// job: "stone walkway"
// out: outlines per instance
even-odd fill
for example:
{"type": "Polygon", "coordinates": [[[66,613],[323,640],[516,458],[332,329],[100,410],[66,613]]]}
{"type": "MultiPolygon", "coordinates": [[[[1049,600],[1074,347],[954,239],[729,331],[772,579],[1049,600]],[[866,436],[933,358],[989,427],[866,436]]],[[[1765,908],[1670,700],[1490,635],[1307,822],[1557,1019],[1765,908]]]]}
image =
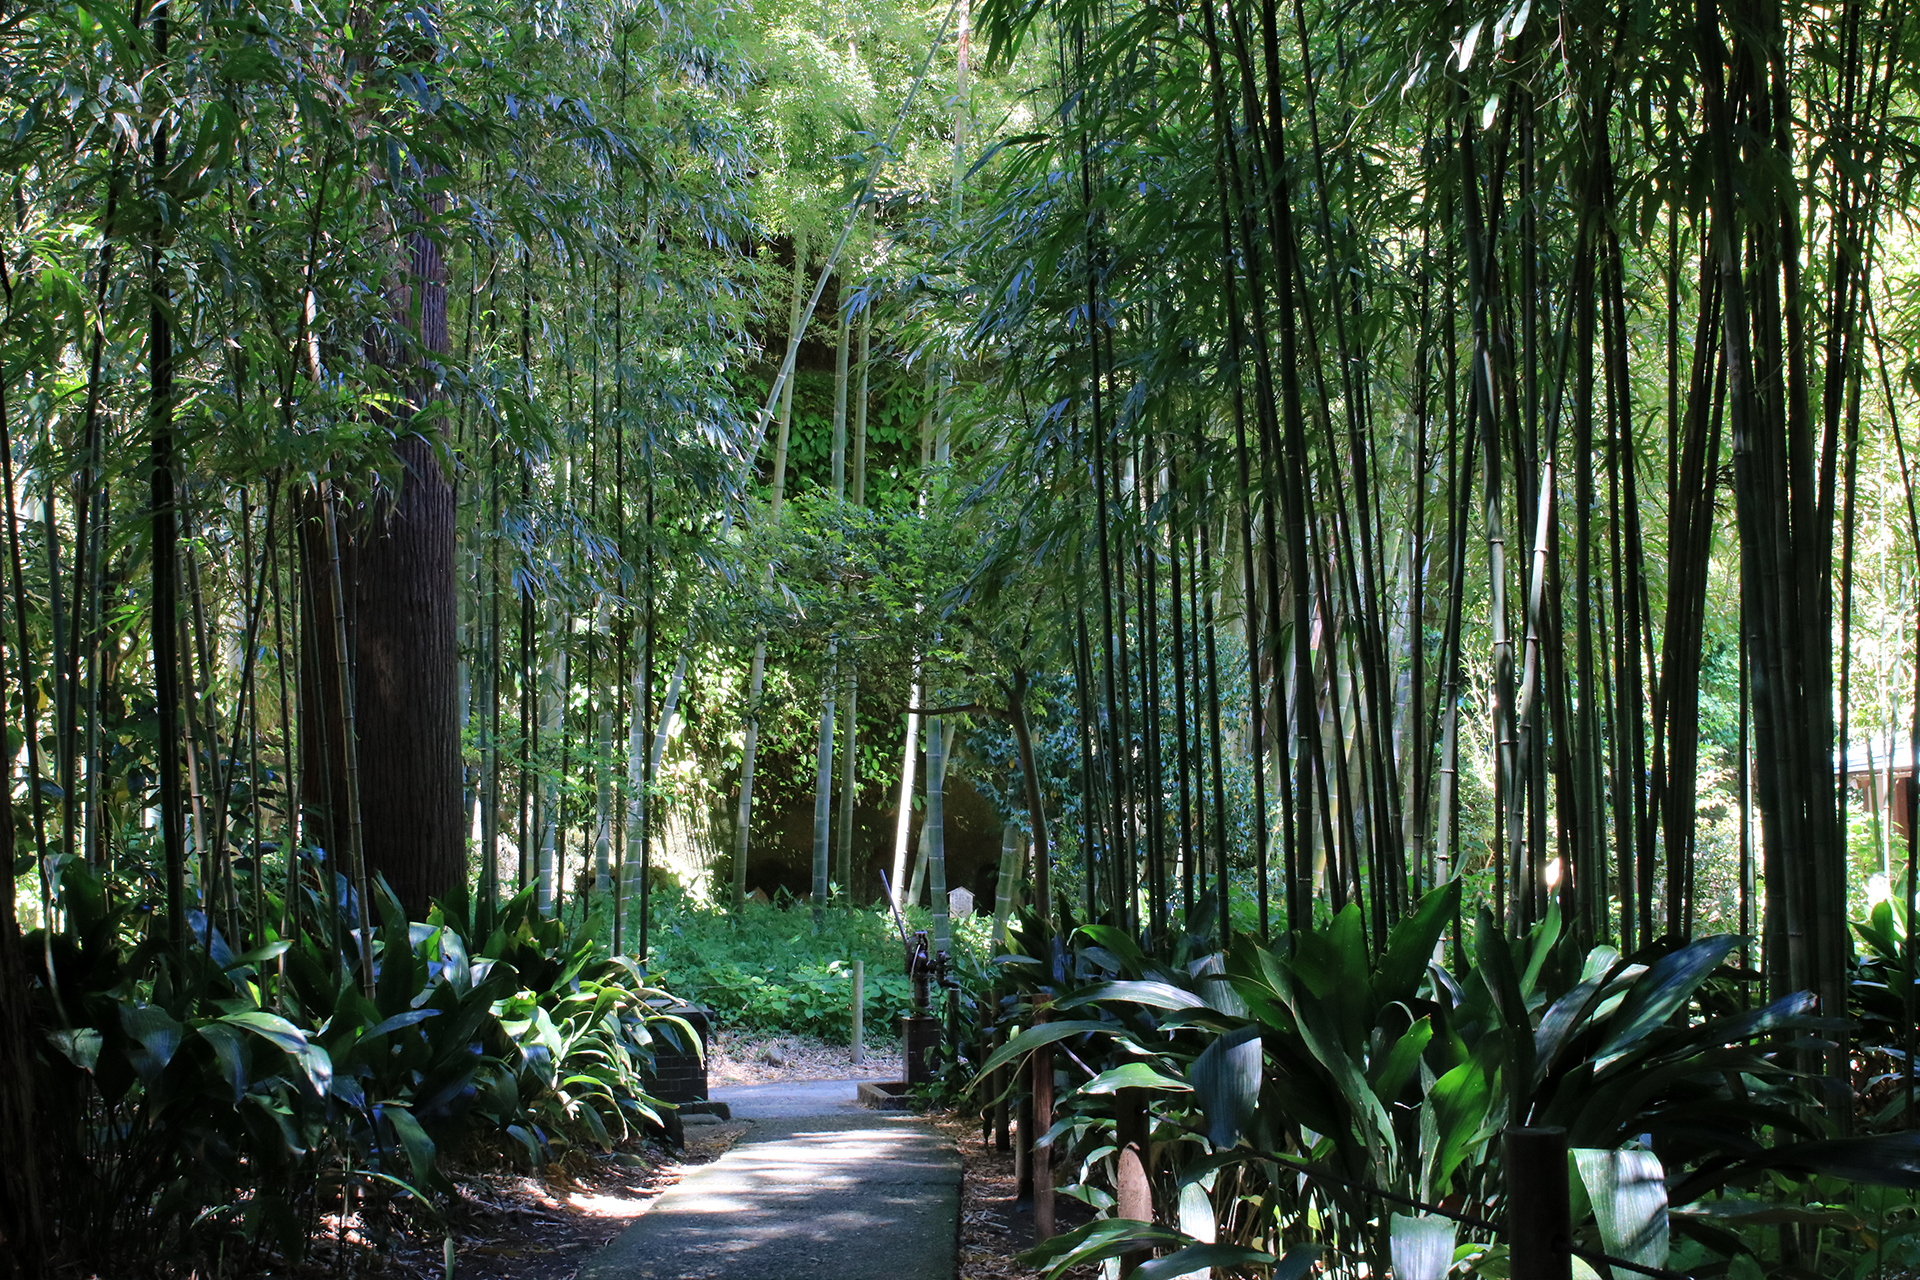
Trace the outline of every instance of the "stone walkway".
{"type": "Polygon", "coordinates": [[[954,1277],[962,1165],[950,1142],[913,1117],[872,1111],[854,1103],[855,1081],[807,1081],[713,1089],[712,1098],[729,1104],[734,1119],[752,1121],[750,1131],[718,1161],[691,1169],[630,1227],[583,1267],[577,1280],[949,1280],[954,1277]]]}

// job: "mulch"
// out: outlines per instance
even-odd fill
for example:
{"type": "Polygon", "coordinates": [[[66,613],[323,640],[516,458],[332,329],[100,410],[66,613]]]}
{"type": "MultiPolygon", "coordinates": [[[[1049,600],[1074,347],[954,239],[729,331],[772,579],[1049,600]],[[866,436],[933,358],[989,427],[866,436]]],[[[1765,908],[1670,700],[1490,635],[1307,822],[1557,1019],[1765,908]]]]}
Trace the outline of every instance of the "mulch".
{"type": "Polygon", "coordinates": [[[379,1280],[446,1280],[449,1244],[457,1280],[573,1280],[585,1261],[640,1215],[691,1166],[717,1159],[749,1126],[736,1124],[688,1124],[685,1147],[677,1153],[652,1139],[630,1141],[607,1153],[576,1150],[535,1172],[501,1166],[479,1154],[452,1167],[449,1175],[456,1191],[439,1222],[421,1218],[379,1239],[364,1231],[358,1218],[342,1224],[336,1216],[312,1246],[303,1264],[289,1273],[303,1280],[348,1276],[379,1280]]]}
{"type": "MultiPolygon", "coordinates": [[[[1035,1242],[1030,1204],[1018,1201],[1012,1151],[999,1151],[990,1137],[983,1137],[979,1116],[955,1111],[931,1114],[928,1119],[955,1142],[963,1160],[962,1214],[958,1280],[1040,1280],[1042,1272],[1021,1262],[1018,1255],[1032,1248],[1035,1242]]],[[[1056,1226],[1064,1231],[1091,1219],[1092,1213],[1075,1200],[1056,1195],[1056,1226]]],[[[1093,1280],[1101,1274],[1097,1266],[1074,1267],[1065,1274],[1066,1280],[1093,1280]]]]}

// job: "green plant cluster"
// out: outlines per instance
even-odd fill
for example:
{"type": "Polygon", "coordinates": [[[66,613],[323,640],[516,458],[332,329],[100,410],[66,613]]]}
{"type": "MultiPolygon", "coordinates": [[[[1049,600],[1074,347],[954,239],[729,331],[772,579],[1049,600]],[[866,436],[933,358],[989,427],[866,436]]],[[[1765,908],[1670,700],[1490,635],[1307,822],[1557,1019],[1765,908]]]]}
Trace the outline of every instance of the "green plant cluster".
{"type": "MultiPolygon", "coordinates": [[[[818,932],[808,912],[770,903],[747,902],[742,908],[723,911],[663,893],[654,898],[660,921],[650,945],[649,977],[713,1011],[717,1025],[756,1032],[806,1035],[837,1043],[850,1042],[853,959],[864,962],[864,1037],[870,1045],[896,1039],[900,1017],[911,1009],[912,993],[898,929],[890,910],[865,908],[828,911],[818,932]]],[[[971,996],[984,985],[991,918],[977,915],[954,920],[956,979],[971,996]]],[[[906,916],[908,930],[932,929],[928,913],[915,907],[906,916]]]]}
{"type": "Polygon", "coordinates": [[[1877,902],[1865,919],[1852,922],[1859,941],[1849,988],[1855,1092],[1866,1122],[1876,1128],[1891,1126],[1920,1114],[1920,1099],[1909,1091],[1909,1075],[1904,1066],[1920,1038],[1920,944],[1908,922],[1904,903],[1898,900],[1877,902]]]}
{"type": "Polygon", "coordinates": [[[379,924],[362,944],[350,885],[340,877],[329,894],[308,886],[302,928],[236,954],[219,921],[194,912],[194,944],[183,955],[142,934],[135,903],[75,861],[65,865],[61,900],[69,928],[25,939],[45,961],[35,993],[47,1033],[39,1097],[51,1100],[43,1131],[80,1158],[49,1162],[59,1179],[60,1233],[78,1256],[129,1266],[169,1256],[298,1260],[328,1213],[378,1235],[400,1218],[432,1217],[447,1191],[446,1153],[481,1142],[538,1163],[559,1147],[611,1144],[664,1121],[648,1087],[656,1046],[692,1044],[692,1028],[657,1010],[672,998],[644,984],[637,968],[596,941],[597,919],[572,929],[535,911],[531,889],[497,908],[458,894],[434,907],[425,921],[410,921],[383,881],[377,886],[379,924]]]}
{"type": "Polygon", "coordinates": [[[1054,1269],[1158,1247],[1168,1275],[1211,1265],[1304,1267],[1308,1248],[1335,1274],[1379,1274],[1424,1235],[1445,1236],[1445,1263],[1475,1275],[1506,1276],[1505,1242],[1447,1215],[1499,1222],[1504,1210],[1501,1134],[1510,1125],[1563,1127],[1573,1149],[1576,1244],[1591,1251],[1697,1275],[1906,1275],[1920,1260],[1920,1134],[1875,1130],[1870,1117],[1829,1115],[1808,1083],[1807,1067],[1844,1023],[1814,1016],[1812,997],[1795,992],[1758,1006],[1748,998],[1750,973],[1728,965],[1738,940],[1726,935],[1624,955],[1604,944],[1583,950],[1552,913],[1525,937],[1508,938],[1483,911],[1462,964],[1444,968],[1436,950],[1459,912],[1458,881],[1431,892],[1377,949],[1368,946],[1357,907],[1267,945],[1244,935],[1223,955],[1202,926],[1163,960],[1149,956],[1126,932],[1095,923],[1074,929],[1046,961],[1029,926],[1027,955],[1009,965],[1029,991],[1053,996],[1050,1021],[1023,1026],[1015,1006],[1006,1045],[983,1061],[978,1080],[1046,1045],[1058,1045],[1052,1144],[1070,1190],[1104,1216],[1047,1244],[1035,1257],[1054,1269]],[[1155,1222],[1113,1218],[1119,1112],[1142,1104],[1149,1123],[1155,1222]]]}

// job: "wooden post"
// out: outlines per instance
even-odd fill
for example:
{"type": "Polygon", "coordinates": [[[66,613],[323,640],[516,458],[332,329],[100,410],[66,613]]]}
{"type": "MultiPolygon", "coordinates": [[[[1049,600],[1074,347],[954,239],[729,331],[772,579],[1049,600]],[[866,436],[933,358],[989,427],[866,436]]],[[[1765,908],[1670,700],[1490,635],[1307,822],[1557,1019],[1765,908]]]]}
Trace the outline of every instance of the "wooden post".
{"type": "MultiPolygon", "coordinates": [[[[1032,1144],[1030,1162],[1033,1187],[1035,1241],[1048,1240],[1055,1234],[1054,1190],[1050,1148],[1038,1145],[1040,1138],[1052,1127],[1053,1095],[1053,1054],[1051,1044],[1038,1047],[1031,1056],[1033,1129],[1031,1135],[1023,1135],[1023,1140],[1032,1144]]],[[[1051,997],[1043,994],[1035,997],[1034,1026],[1044,1022],[1051,997]]]]}
{"type": "MultiPolygon", "coordinates": [[[[1144,1089],[1121,1089],[1116,1096],[1117,1195],[1115,1217],[1151,1223],[1153,1219],[1150,1174],[1150,1118],[1144,1089]]],[[[1149,1248],[1123,1254],[1119,1261],[1119,1274],[1126,1277],[1152,1256],[1149,1248]]]]}
{"type": "MultiPolygon", "coordinates": [[[[1011,1108],[1006,1094],[1008,1085],[1013,1078],[1006,1066],[996,1069],[992,1083],[998,1101],[994,1104],[993,1121],[993,1136],[994,1146],[997,1151],[1006,1152],[1011,1149],[1010,1116],[1011,1108]]],[[[1004,1029],[997,1029],[988,1039],[989,1050],[995,1050],[1005,1042],[1006,1037],[1004,1029]]]]}
{"type": "Polygon", "coordinates": [[[851,1063],[856,1066],[864,1063],[863,1028],[864,985],[864,961],[856,958],[853,962],[852,983],[851,1032],[851,1063]]]}
{"type": "MultiPolygon", "coordinates": [[[[1011,1150],[1009,1105],[1005,1096],[1014,1077],[1008,1066],[994,1069],[988,1082],[990,1095],[997,1100],[982,1114],[983,1145],[990,1141],[996,1151],[1007,1152],[1011,1150]]],[[[1003,994],[1000,983],[996,981],[990,990],[990,997],[978,1003],[980,1060],[990,1056],[1006,1039],[1006,1028],[995,1021],[1003,1005],[1003,994]]]]}
{"type": "Polygon", "coordinates": [[[1567,1132],[1561,1128],[1508,1127],[1504,1136],[1505,1155],[1504,1166],[1510,1270],[1513,1280],[1571,1280],[1571,1235],[1567,1132]]]}
{"type": "Polygon", "coordinates": [[[1031,1204],[1033,1193],[1032,1160],[1031,1143],[1034,1137],[1032,1098],[1030,1090],[1022,1089],[1017,1105],[1017,1114],[1015,1122],[1016,1137],[1013,1143],[1014,1171],[1016,1186],[1016,1204],[1024,1207],[1031,1204]]]}

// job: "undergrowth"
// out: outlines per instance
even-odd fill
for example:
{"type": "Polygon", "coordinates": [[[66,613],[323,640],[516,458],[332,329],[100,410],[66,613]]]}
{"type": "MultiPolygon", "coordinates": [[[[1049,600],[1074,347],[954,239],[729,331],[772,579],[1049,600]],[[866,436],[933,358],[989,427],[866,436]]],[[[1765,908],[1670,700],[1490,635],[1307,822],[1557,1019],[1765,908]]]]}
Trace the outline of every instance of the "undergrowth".
{"type": "MultiPolygon", "coordinates": [[[[718,1024],[741,1030],[809,1035],[833,1043],[851,1042],[852,961],[864,963],[864,1037],[868,1044],[883,1044],[898,1038],[899,1018],[910,1009],[911,995],[900,932],[887,908],[832,908],[816,931],[809,907],[749,902],[738,910],[701,903],[671,890],[654,893],[647,968],[650,980],[712,1010],[718,1024]]],[[[954,977],[970,990],[983,986],[990,956],[991,917],[975,915],[953,919],[954,977]]],[[[932,931],[931,913],[918,909],[907,912],[906,929],[932,931]]]]}

